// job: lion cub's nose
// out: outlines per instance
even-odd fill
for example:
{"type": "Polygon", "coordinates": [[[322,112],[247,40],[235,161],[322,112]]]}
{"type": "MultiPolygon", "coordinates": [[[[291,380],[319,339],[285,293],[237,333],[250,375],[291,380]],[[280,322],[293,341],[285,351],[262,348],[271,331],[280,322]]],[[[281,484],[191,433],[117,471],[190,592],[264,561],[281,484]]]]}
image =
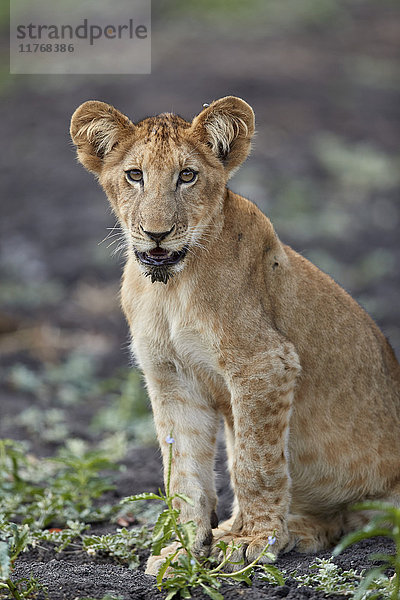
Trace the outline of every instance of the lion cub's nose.
{"type": "Polygon", "coordinates": [[[174,230],[175,226],[175,225],[172,226],[170,230],[162,232],[153,232],[145,230],[140,224],[140,228],[144,234],[145,234],[158,244],[170,234],[174,230]]]}

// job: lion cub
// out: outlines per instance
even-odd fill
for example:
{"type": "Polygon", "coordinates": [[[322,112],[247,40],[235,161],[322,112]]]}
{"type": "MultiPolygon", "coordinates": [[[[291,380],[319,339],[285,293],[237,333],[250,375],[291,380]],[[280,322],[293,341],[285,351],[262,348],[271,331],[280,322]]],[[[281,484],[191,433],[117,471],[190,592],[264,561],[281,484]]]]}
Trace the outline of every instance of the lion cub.
{"type": "MultiPolygon", "coordinates": [[[[176,500],[183,521],[191,519],[197,523],[197,551],[207,553],[216,537],[242,542],[241,551],[248,562],[254,559],[274,532],[277,552],[297,546],[302,551],[316,551],[330,545],[356,524],[348,506],[366,497],[400,501],[400,367],[387,340],[366,312],[332,279],[280,241],[267,217],[252,203],[227,189],[227,181],[248,155],[254,130],[254,115],[250,106],[239,98],[225,97],[206,107],[190,123],[169,112],[134,123],[110,105],[95,101],[84,102],[72,116],[71,134],[80,162],[97,176],[126,235],[128,254],[122,285],[122,305],[131,330],[133,351],[145,377],[165,466],[168,459],[168,435],[174,436],[171,490],[191,496],[194,506],[176,500]],[[235,496],[232,518],[213,533],[217,526],[214,463],[216,438],[221,415],[224,419],[230,474],[235,496]]],[[[150,557],[147,572],[156,573],[162,558],[150,557]]]]}

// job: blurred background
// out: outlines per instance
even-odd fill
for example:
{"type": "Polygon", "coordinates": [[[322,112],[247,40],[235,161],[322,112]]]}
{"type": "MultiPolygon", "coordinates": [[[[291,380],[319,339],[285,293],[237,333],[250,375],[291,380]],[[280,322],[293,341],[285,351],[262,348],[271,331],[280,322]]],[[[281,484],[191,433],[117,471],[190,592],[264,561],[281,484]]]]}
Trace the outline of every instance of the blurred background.
{"type": "Polygon", "coordinates": [[[100,439],[125,452],[127,444],[151,444],[155,439],[138,371],[129,369],[128,332],[119,307],[118,291],[123,260],[105,238],[114,221],[103,193],[90,174],[77,164],[68,133],[70,115],[83,100],[96,99],[111,103],[134,119],[171,110],[190,120],[205,103],[229,94],[243,97],[255,110],[258,130],[252,156],[230,183],[231,188],[254,201],[272,220],[280,238],[322,268],[351,293],[379,324],[400,356],[400,304],[399,299],[400,155],[400,3],[396,0],[199,0],[152,0],[152,74],[136,76],[8,76],[8,16],[3,6],[0,13],[2,33],[2,67],[0,81],[1,151],[0,288],[0,437],[30,440],[37,453],[50,453],[72,436],[90,443],[100,439]]]}

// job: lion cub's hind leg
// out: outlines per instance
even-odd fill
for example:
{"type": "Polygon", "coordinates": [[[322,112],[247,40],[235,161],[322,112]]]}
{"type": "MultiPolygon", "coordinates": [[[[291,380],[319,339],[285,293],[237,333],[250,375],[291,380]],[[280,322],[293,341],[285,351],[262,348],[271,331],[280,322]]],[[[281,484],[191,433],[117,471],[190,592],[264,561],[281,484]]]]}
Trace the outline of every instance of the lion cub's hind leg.
{"type": "MultiPolygon", "coordinates": [[[[355,511],[350,508],[341,512],[326,518],[309,515],[293,514],[289,514],[288,520],[289,540],[283,551],[287,552],[295,548],[298,552],[313,553],[330,548],[338,543],[343,536],[353,531],[363,528],[377,513],[375,510],[365,510],[355,511]]],[[[377,499],[378,501],[382,501],[400,507],[400,484],[396,483],[385,498],[377,499]]]]}

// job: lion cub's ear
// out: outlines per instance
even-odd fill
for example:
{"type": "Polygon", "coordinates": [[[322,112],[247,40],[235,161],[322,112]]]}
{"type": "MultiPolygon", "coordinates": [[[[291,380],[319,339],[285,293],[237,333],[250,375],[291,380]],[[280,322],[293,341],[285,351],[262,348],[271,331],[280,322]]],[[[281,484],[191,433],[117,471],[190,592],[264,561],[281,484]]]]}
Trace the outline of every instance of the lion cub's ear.
{"type": "Polygon", "coordinates": [[[253,110],[246,102],[239,98],[232,96],[228,96],[213,102],[192,120],[192,128],[194,136],[210,147],[213,152],[223,163],[228,172],[234,171],[246,158],[250,151],[252,138],[255,128],[255,119],[253,110]]]}
{"type": "Polygon", "coordinates": [[[77,148],[78,159],[88,170],[98,174],[101,170],[104,157],[112,151],[120,141],[128,135],[133,133],[135,126],[128,118],[112,106],[102,102],[96,101],[87,101],[77,108],[71,119],[70,133],[73,141],[77,148]]]}

